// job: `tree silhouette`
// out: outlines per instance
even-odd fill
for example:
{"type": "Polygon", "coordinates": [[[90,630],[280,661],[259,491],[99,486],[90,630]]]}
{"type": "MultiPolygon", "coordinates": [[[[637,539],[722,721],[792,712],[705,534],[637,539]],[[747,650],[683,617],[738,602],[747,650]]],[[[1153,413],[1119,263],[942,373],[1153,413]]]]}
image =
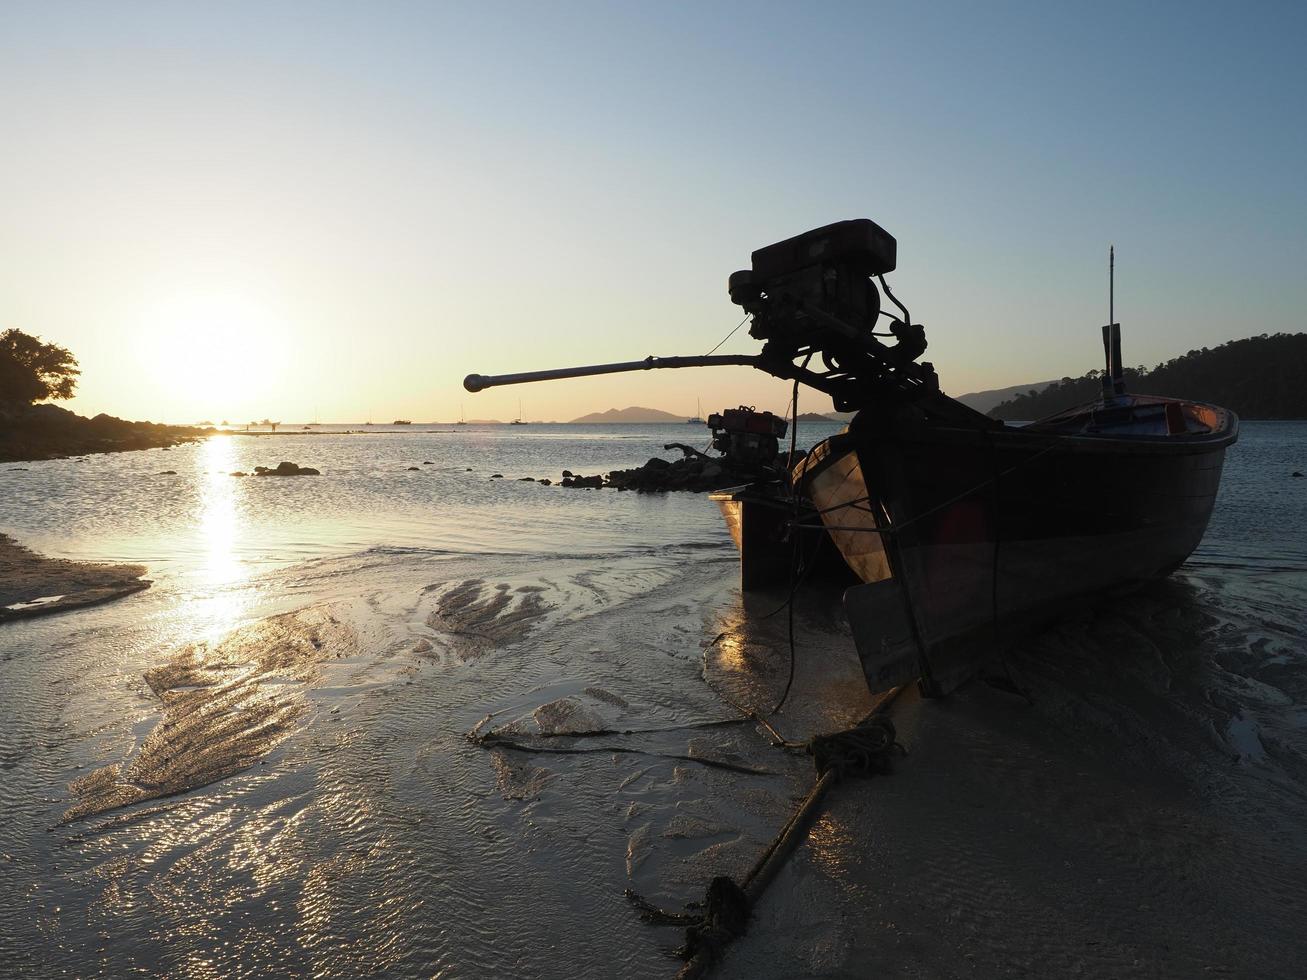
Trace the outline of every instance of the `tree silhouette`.
{"type": "MultiPolygon", "coordinates": [[[[1197,349],[1152,368],[1124,368],[1127,392],[1153,394],[1213,403],[1229,409],[1246,418],[1307,419],[1307,334],[1277,333],[1230,341],[1213,348],[1197,349]]],[[[990,410],[991,417],[1007,420],[1035,420],[1097,399],[1102,391],[1100,373],[1096,368],[1077,378],[1064,378],[1040,391],[1018,395],[990,410]]]]}
{"type": "Polygon", "coordinates": [[[16,329],[9,329],[0,334],[0,405],[23,406],[46,399],[66,399],[72,397],[80,373],[76,360],[68,350],[55,344],[47,343],[16,329]]]}

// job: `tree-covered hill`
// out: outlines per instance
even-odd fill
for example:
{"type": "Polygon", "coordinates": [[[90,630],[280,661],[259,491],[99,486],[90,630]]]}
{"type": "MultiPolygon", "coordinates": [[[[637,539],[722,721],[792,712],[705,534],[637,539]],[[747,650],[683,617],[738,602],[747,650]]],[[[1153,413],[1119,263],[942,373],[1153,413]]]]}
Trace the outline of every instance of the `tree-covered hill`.
{"type": "MultiPolygon", "coordinates": [[[[1212,403],[1232,410],[1243,418],[1307,418],[1307,334],[1280,333],[1230,341],[1211,349],[1193,350],[1153,368],[1126,368],[1124,372],[1127,392],[1169,396],[1212,403]]],[[[1032,391],[1007,400],[990,411],[991,417],[1007,420],[1035,420],[1098,398],[1101,390],[1100,370],[1093,370],[1078,378],[1064,378],[1041,391],[1032,391]]]]}

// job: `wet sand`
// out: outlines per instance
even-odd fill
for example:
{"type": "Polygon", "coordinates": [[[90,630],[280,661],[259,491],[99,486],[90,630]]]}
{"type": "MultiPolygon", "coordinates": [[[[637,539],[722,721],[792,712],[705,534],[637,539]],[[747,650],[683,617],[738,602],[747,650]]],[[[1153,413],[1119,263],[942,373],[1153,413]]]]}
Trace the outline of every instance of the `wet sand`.
{"type": "Polygon", "coordinates": [[[939,702],[906,695],[891,711],[909,753],[892,776],[846,783],[832,791],[825,812],[756,911],[750,931],[726,956],[722,977],[784,976],[1021,977],[1297,977],[1307,959],[1307,817],[1303,812],[1301,732],[1282,738],[1255,723],[1256,698],[1223,695],[1223,688],[1245,688],[1246,679],[1221,667],[1222,654],[1249,643],[1265,645],[1267,635],[1234,634],[1231,621],[1207,614],[1192,587],[1166,582],[1149,593],[1078,616],[1015,651],[1009,662],[1022,695],[978,680],[939,702]]]}
{"type": "MultiPolygon", "coordinates": [[[[107,963],[163,976],[177,962],[168,945],[217,915],[186,947],[216,955],[219,966],[307,972],[324,955],[335,973],[379,967],[401,976],[519,971],[543,976],[672,976],[680,930],[643,924],[622,896],[626,887],[673,911],[699,898],[714,874],[742,876],[814,778],[809,758],[775,749],[754,725],[733,722],[731,703],[769,707],[789,667],[782,616],[759,620],[768,600],[737,607],[701,574],[668,589],[630,567],[601,576],[575,567],[571,580],[452,576],[425,589],[388,591],[258,620],[211,644],[189,644],[148,660],[144,727],[105,763],[70,782],[54,818],[60,877],[94,898],[87,927],[105,929],[107,963]],[[128,941],[134,908],[167,943],[128,941]],[[538,754],[465,738],[475,728],[544,750],[538,754]],[[321,921],[334,924],[288,944],[274,936],[321,921]],[[705,760],[773,773],[756,776],[702,764],[705,760]]],[[[910,754],[891,776],[842,784],[756,909],[751,927],[721,963],[720,976],[1292,976],[1305,949],[1297,930],[1307,873],[1298,798],[1265,777],[1265,760],[1237,760],[1229,721],[1195,652],[1221,632],[1182,597],[1100,618],[1045,641],[1070,664],[1055,669],[1034,649],[1013,669],[1036,703],[977,682],[946,701],[901,700],[894,711],[910,754]],[[1165,641],[1176,652],[1150,657],[1145,647],[1165,641]]],[[[823,602],[802,604],[795,694],[774,724],[793,740],[848,725],[869,707],[845,634],[828,626],[823,602]]],[[[79,958],[91,954],[67,898],[55,902],[79,958]]]]}
{"type": "Polygon", "coordinates": [[[0,622],[33,616],[44,615],[101,604],[148,588],[151,583],[143,578],[147,571],[144,566],[123,564],[97,564],[47,558],[34,553],[4,534],[0,534],[0,622]]]}
{"type": "Polygon", "coordinates": [[[327,658],[353,655],[357,646],[351,631],[330,614],[317,609],[270,618],[237,630],[215,644],[191,644],[176,652],[167,662],[145,672],[144,679],[161,704],[161,715],[130,760],[101,767],[73,781],[68,788],[76,801],[63,813],[65,823],[146,801],[184,793],[216,782],[254,766],[288,735],[305,710],[303,687],[316,678],[316,664],[327,658]]]}
{"type": "MultiPolygon", "coordinates": [[[[0,734],[0,973],[174,976],[201,962],[213,975],[663,977],[675,975],[682,930],[643,922],[625,890],[673,911],[701,899],[713,875],[743,876],[814,781],[811,758],[779,749],[733,706],[769,710],[790,672],[782,595],[739,596],[736,553],[710,509],[679,498],[560,494],[483,478],[499,460],[471,440],[438,484],[398,470],[424,446],[377,458],[370,440],[341,440],[323,481],[244,485],[224,474],[253,460],[229,457],[239,439],[170,452],[176,470],[198,469],[193,496],[182,477],[157,490],[158,457],[126,456],[47,466],[85,481],[36,486],[30,473],[11,478],[14,517],[49,507],[48,527],[94,527],[109,502],[162,526],[205,514],[210,532],[249,506],[272,508],[244,529],[251,547],[218,549],[205,565],[181,572],[153,564],[156,586],[131,601],[0,628],[6,722],[0,734]],[[304,509],[318,522],[295,531],[305,539],[407,492],[426,509],[464,494],[476,505],[426,525],[286,564],[237,563],[289,550],[274,531],[304,509]],[[526,547],[532,527],[550,528],[548,546],[526,547]]],[[[720,966],[719,976],[1297,976],[1307,946],[1300,934],[1307,834],[1307,675],[1301,670],[1307,566],[1294,552],[1259,561],[1241,530],[1158,589],[1071,619],[1009,658],[1012,676],[1030,700],[983,682],[936,703],[908,698],[894,707],[910,754],[891,776],[839,785],[720,966]]],[[[798,601],[796,687],[773,725],[794,742],[850,726],[870,707],[836,593],[798,601]]],[[[407,528],[418,508],[391,515],[407,528]]]]}
{"type": "Polygon", "coordinates": [[[895,713],[911,732],[905,739],[910,754],[892,777],[838,787],[803,845],[756,910],[749,934],[728,953],[721,976],[1086,977],[1298,977],[1307,945],[1299,928],[1307,899],[1307,856],[1300,822],[1220,809],[1168,773],[1146,772],[1087,756],[1020,700],[973,684],[946,704],[907,703],[895,713]]]}

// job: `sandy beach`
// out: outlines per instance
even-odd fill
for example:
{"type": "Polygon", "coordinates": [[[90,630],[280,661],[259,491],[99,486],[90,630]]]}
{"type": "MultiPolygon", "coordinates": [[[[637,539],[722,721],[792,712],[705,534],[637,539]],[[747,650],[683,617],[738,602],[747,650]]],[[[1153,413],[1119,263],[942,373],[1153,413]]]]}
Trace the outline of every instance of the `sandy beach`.
{"type": "MultiPolygon", "coordinates": [[[[148,564],[151,589],[79,611],[0,624],[0,656],[11,719],[0,735],[1,960],[28,976],[82,970],[166,977],[201,959],[219,974],[455,976],[674,976],[684,929],[645,922],[626,891],[673,912],[692,911],[714,875],[743,876],[815,781],[812,757],[780,747],[738,708],[770,710],[790,673],[784,594],[739,594],[735,550],[711,504],[696,494],[644,495],[548,488],[515,479],[559,468],[596,473],[653,455],[672,430],[541,428],[530,433],[396,434],[380,440],[322,436],[295,457],[323,470],[314,480],[240,480],[229,475],[290,454],[270,436],[2,470],[6,527],[55,561],[5,542],[5,559],[31,583],[16,601],[78,587],[132,587],[148,564]],[[118,558],[107,568],[65,559],[118,558]]],[[[1104,608],[1087,609],[1013,652],[1004,668],[940,701],[904,695],[891,708],[906,753],[890,775],[839,783],[718,967],[720,977],[997,976],[1292,977],[1306,952],[1296,926],[1307,897],[1301,610],[1307,557],[1240,521],[1254,511],[1292,521],[1298,503],[1279,480],[1298,430],[1272,423],[1248,436],[1228,475],[1228,491],[1258,505],[1221,511],[1203,550],[1173,579],[1104,608]]],[[[805,589],[796,601],[795,688],[771,726],[796,743],[852,725],[871,708],[836,594],[805,589]]]]}
{"type": "Polygon", "coordinates": [[[151,583],[143,578],[148,571],[141,565],[89,563],[47,558],[32,552],[4,534],[0,534],[0,622],[33,616],[51,614],[108,602],[147,588],[151,583]]]}

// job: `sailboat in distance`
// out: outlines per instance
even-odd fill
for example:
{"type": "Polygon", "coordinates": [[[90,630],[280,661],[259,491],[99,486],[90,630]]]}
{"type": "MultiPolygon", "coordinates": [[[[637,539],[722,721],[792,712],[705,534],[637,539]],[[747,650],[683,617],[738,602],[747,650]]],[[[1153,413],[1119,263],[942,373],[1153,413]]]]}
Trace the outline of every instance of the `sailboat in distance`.
{"type": "Polygon", "coordinates": [[[513,425],[522,425],[529,424],[522,419],[521,401],[519,399],[519,406],[518,417],[509,424],[513,425]]]}
{"type": "Polygon", "coordinates": [[[460,403],[460,419],[454,424],[461,426],[467,425],[465,418],[464,407],[462,403],[460,403]]]}
{"type": "Polygon", "coordinates": [[[702,416],[701,403],[700,399],[696,399],[696,416],[686,420],[686,424],[702,425],[706,423],[702,416]]]}

